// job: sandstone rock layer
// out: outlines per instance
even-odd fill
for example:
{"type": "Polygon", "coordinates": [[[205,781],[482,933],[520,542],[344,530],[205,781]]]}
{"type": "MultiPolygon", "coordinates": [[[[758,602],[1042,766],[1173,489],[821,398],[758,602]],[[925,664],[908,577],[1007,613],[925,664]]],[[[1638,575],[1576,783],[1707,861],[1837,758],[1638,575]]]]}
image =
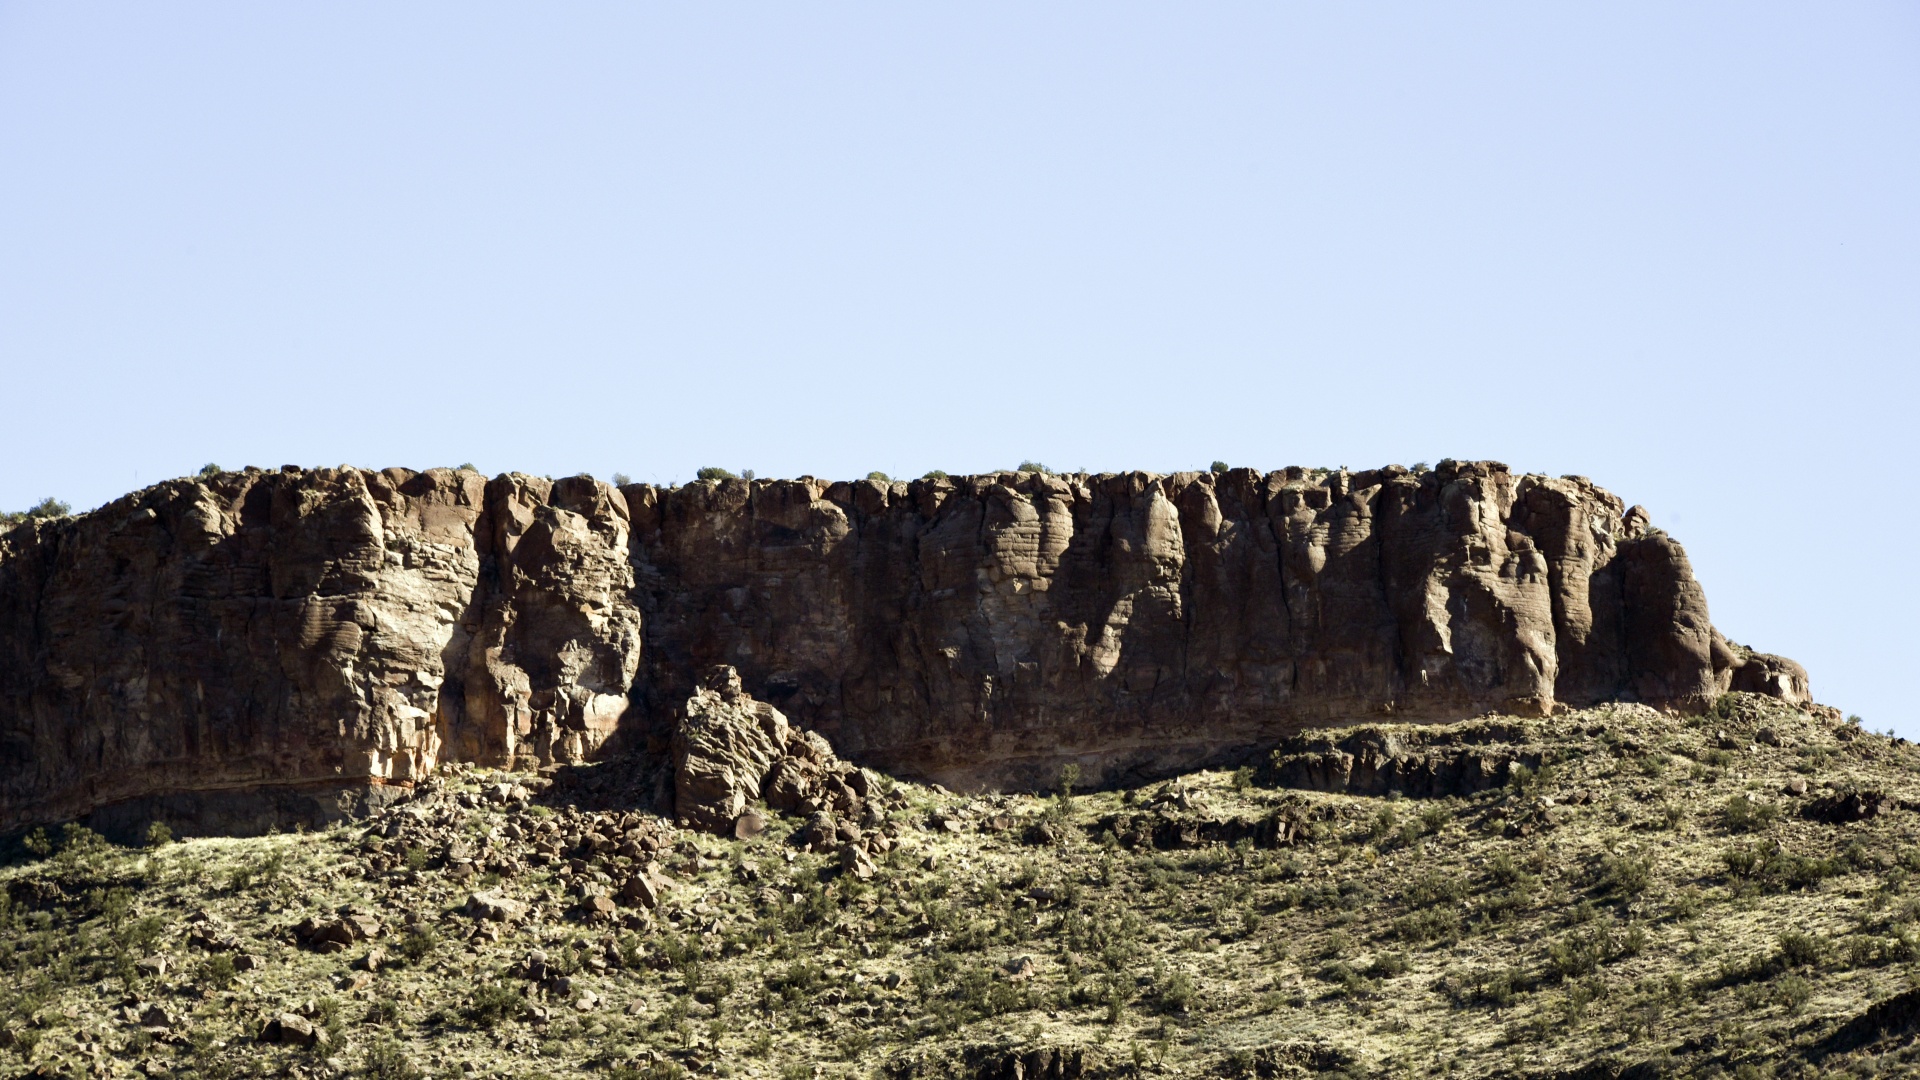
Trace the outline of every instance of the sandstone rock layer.
{"type": "Polygon", "coordinates": [[[1586,479],[1515,475],[1497,463],[1443,463],[1436,471],[1012,474],[902,482],[709,481],[673,488],[447,470],[250,470],[157,485],[78,518],[27,523],[0,536],[0,829],[96,812],[133,818],[153,806],[216,830],[254,828],[245,806],[285,819],[299,794],[320,817],[361,808],[447,759],[514,766],[579,761],[620,748],[664,755],[704,672],[731,664],[748,692],[859,764],[962,786],[1045,786],[1067,762],[1097,783],[1227,761],[1307,727],[1361,720],[1443,720],[1626,700],[1696,708],[1733,687],[1806,702],[1806,673],[1790,661],[1733,647],[1717,634],[1682,547],[1586,479]]]}

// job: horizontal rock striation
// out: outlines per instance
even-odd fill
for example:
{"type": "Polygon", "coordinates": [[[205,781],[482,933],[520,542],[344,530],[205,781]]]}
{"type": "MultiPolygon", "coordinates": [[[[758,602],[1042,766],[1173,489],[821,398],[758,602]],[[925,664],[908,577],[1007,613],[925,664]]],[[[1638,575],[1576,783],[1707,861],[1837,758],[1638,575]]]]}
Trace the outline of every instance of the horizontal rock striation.
{"type": "Polygon", "coordinates": [[[1443,463],[1438,469],[1089,475],[1003,474],[915,481],[711,480],[673,488],[447,470],[250,470],[157,485],[78,518],[27,523],[0,535],[0,829],[101,811],[131,820],[151,806],[215,832],[264,827],[247,816],[326,818],[376,803],[446,759],[515,766],[580,761],[618,749],[664,754],[704,671],[731,664],[749,692],[859,764],[961,786],[1041,786],[1072,762],[1090,782],[1112,782],[1236,759],[1306,727],[1361,720],[1438,721],[1630,700],[1695,709],[1733,687],[1806,702],[1806,673],[1790,661],[1730,646],[1716,633],[1682,547],[1586,479],[1515,475],[1497,463],[1443,463]]]}

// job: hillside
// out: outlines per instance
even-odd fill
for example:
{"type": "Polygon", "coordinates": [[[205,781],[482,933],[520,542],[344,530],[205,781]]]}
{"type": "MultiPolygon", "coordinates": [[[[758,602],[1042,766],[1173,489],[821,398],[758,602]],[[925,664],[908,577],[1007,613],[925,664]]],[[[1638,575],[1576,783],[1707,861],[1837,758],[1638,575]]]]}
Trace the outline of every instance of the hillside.
{"type": "Polygon", "coordinates": [[[636,810],[632,791],[662,783],[638,758],[517,773],[452,764],[374,818],[317,831],[114,846],[80,829],[28,837],[30,851],[0,872],[0,1075],[733,1077],[1508,1076],[1525,1077],[1894,1075],[1920,1070],[1908,1039],[1920,1015],[1919,788],[1915,747],[1768,697],[1735,692],[1694,717],[1628,704],[1540,717],[1336,729],[1292,737],[1259,766],[1099,792],[969,796],[862,772],[859,814],[746,812],[725,837],[636,810]]]}

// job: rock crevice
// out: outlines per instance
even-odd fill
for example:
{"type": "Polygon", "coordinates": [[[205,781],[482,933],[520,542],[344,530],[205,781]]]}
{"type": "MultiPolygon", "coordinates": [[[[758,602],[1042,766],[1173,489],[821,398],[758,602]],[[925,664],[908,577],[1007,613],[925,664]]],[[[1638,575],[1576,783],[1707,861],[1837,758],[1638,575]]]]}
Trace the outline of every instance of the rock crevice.
{"type": "MultiPolygon", "coordinates": [[[[527,767],[625,750],[665,755],[704,678],[718,664],[735,668],[747,694],[860,764],[957,786],[1042,787],[1073,763],[1089,783],[1118,782],[1239,759],[1305,728],[1358,721],[1453,721],[1493,711],[1532,715],[1619,699],[1697,709],[1731,688],[1807,702],[1806,673],[1790,661],[1729,645],[1713,628],[1683,548],[1587,479],[1517,475],[1495,462],[1443,462],[1438,469],[1085,475],[1001,474],[915,481],[725,480],[668,488],[450,470],[256,469],[150,487],[78,518],[27,523],[0,535],[0,828],[161,804],[210,832],[255,828],[232,792],[280,792],[269,816],[337,816],[368,801],[324,793],[408,786],[442,760],[527,767]]],[[[676,777],[728,789],[741,777],[676,777]]]]}

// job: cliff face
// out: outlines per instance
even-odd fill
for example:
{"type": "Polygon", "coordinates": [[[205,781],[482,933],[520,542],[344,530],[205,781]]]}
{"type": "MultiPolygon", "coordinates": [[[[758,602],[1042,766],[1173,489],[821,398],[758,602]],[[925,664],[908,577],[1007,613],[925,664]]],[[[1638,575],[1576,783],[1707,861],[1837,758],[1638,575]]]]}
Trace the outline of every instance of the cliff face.
{"type": "Polygon", "coordinates": [[[1732,686],[1806,702],[1806,674],[1790,661],[1732,648],[1715,632],[1682,548],[1585,479],[1513,475],[1496,463],[1447,463],[1433,472],[1050,475],[1012,474],[911,482],[722,481],[668,489],[451,471],[255,470],[151,487],[78,519],[23,525],[0,537],[0,829],[78,815],[171,816],[210,831],[349,810],[451,758],[493,764],[577,761],[618,746],[658,752],[703,670],[730,663],[751,692],[861,764],[959,785],[1044,785],[1070,760],[1093,782],[1222,762],[1310,725],[1362,719],[1460,719],[1492,710],[1531,715],[1613,699],[1697,707],[1732,686]]]}

